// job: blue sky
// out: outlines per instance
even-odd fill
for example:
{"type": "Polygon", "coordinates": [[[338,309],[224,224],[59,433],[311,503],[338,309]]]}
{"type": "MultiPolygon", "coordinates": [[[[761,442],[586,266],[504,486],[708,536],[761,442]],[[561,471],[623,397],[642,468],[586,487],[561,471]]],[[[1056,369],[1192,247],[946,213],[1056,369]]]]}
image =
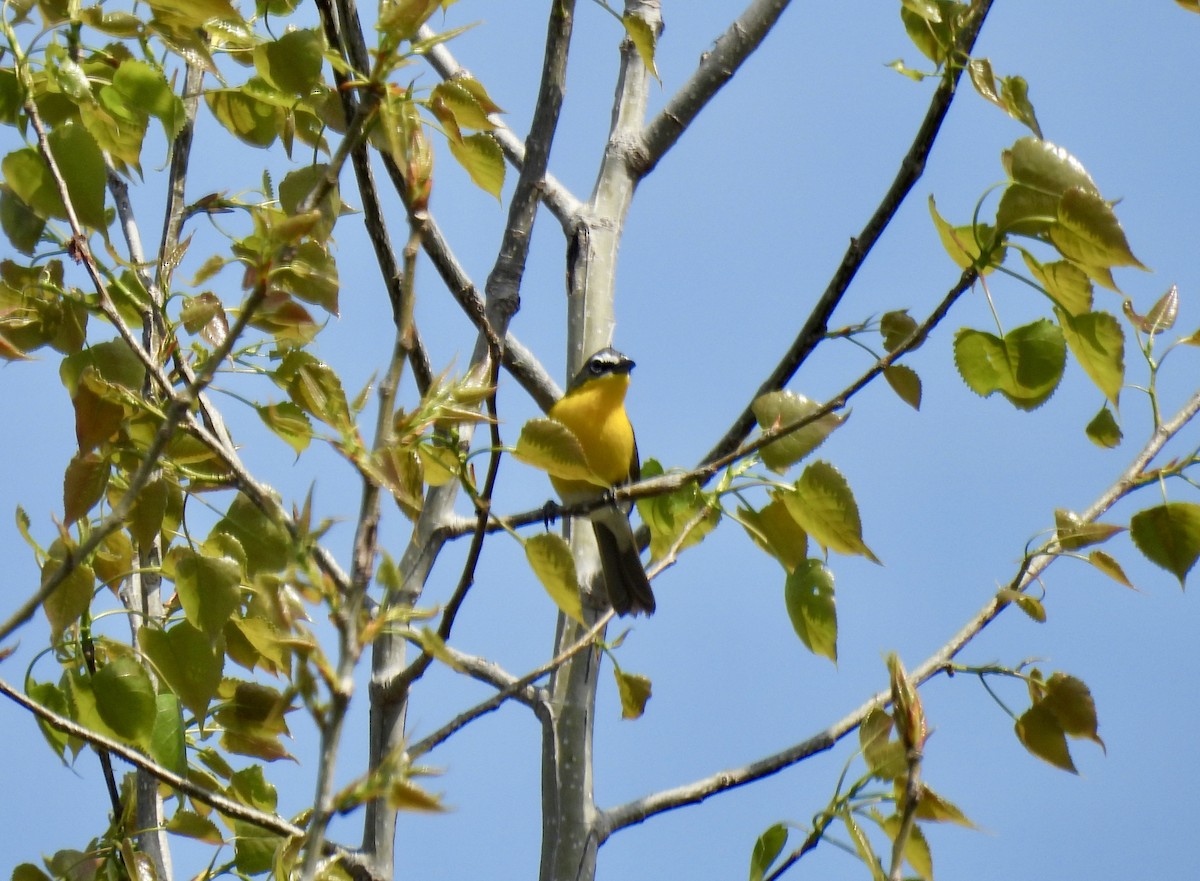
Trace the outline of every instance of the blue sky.
{"type": "MultiPolygon", "coordinates": [[[[596,741],[596,795],[605,807],[744,763],[808,737],[854,708],[885,683],[884,653],[897,650],[911,668],[934,651],[1012,575],[1025,543],[1052,524],[1055,507],[1083,509],[1119,474],[1149,432],[1145,397],[1128,387],[1121,398],[1125,445],[1103,452],[1082,435],[1102,397],[1073,362],[1058,393],[1034,414],[973,395],[954,374],[950,343],[958,326],[993,329],[987,302],[974,291],[908,362],[926,381],[920,414],[878,384],[856,399],[850,420],[819,453],[843,471],[857,495],[867,541],[886,566],[835,556],[840,632],[839,666],[812,657],[796,639],[784,610],[781,571],[730,521],[654,583],[660,612],[635,624],[619,655],[623,668],[652,677],[655,692],[643,720],[621,723],[612,679],[601,680],[596,741]]],[[[892,3],[853,1],[791,7],[772,35],[638,191],[620,255],[616,345],[638,361],[629,403],[643,457],[686,468],[707,452],[777,360],[895,172],[935,84],[910,82],[884,66],[896,58],[921,66],[892,3]]],[[[1078,563],[1056,562],[1045,578],[1046,624],[1009,611],[960,658],[967,664],[1026,660],[1085,679],[1096,699],[1107,750],[1073,741],[1078,778],[1027,755],[1013,736],[1011,720],[970,676],[934,680],[924,692],[933,733],[924,777],[982,828],[929,830],[940,878],[1186,877],[1193,863],[1185,847],[1200,817],[1187,787],[1200,773],[1195,599],[1119,537],[1110,545],[1141,592],[1128,591],[1078,563]]],[[[1179,285],[1181,332],[1200,326],[1200,270],[1195,262],[1198,36],[1200,20],[1172,3],[1076,5],[997,1],[976,49],[1001,73],[1025,76],[1045,135],[1078,157],[1116,207],[1134,251],[1153,272],[1119,271],[1118,282],[1142,312],[1171,284],[1179,285]]],[[[480,721],[430,756],[451,813],[402,819],[398,839],[404,871],[416,878],[532,877],[539,857],[538,728],[525,710],[513,706],[480,721]]],[[[1026,131],[965,87],[921,179],[832,320],[835,327],[905,306],[922,317],[958,278],[928,219],[928,195],[953,222],[967,222],[978,198],[1003,177],[999,153],[1026,131]]],[[[846,744],[771,779],[620,832],[600,851],[600,878],[742,877],[757,834],[780,819],[805,824],[825,803],[852,747],[846,744]]],[[[72,770],[60,768],[23,712],[6,701],[0,707],[5,746],[2,871],[60,847],[81,847],[103,827],[106,798],[95,758],[84,754],[72,770]]],[[[51,354],[0,370],[0,447],[9,463],[0,482],[0,513],[23,504],[46,543],[72,441],[72,414],[51,354]]],[[[455,636],[460,647],[523,672],[548,658],[554,614],[513,541],[491,541],[455,636]]],[[[580,3],[564,117],[550,165],[581,198],[590,191],[608,122],[620,27],[597,6],[580,3]]],[[[523,133],[539,69],[545,4],[459,2],[446,23],[482,22],[451,45],[523,133]]],[[[383,366],[390,346],[386,301],[355,217],[338,225],[343,314],[320,335],[319,350],[354,391],[383,366]]],[[[290,499],[300,499],[314,478],[321,512],[345,520],[329,535],[332,548],[346,560],[358,490],[350,470],[321,449],[294,456],[258,430],[251,413],[228,401],[246,461],[290,499]]],[[[514,331],[560,379],[564,370],[563,240],[556,222],[540,216],[514,331]]],[[[440,156],[432,209],[478,285],[493,261],[505,211],[440,156]]],[[[685,80],[725,23],[721,4],[668,4],[653,110],[685,80]]],[[[427,267],[418,279],[418,320],[436,366],[466,365],[475,337],[427,267]]],[[[257,187],[264,160],[282,175],[281,160],[225,146],[198,155],[192,194],[257,187]]],[[[847,342],[827,343],[789,387],[816,399],[840,390],[871,363],[847,342]]],[[[409,715],[418,737],[486,694],[481,687],[441,672],[428,678],[409,715]]],[[[311,794],[312,732],[295,718],[297,767],[274,768],[284,814],[301,809],[311,794]]],[[[37,573],[15,529],[0,530],[9,608],[36,588],[37,573]]],[[[509,461],[500,481],[499,508],[520,511],[550,495],[544,476],[509,461]]],[[[1038,296],[1016,281],[992,277],[992,292],[1006,329],[1046,312],[1038,296]]],[[[1172,412],[1194,386],[1200,359],[1195,349],[1173,353],[1164,371],[1164,412],[1172,412]]],[[[853,857],[824,845],[789,877],[865,877],[853,857]]],[[[511,379],[501,384],[502,433],[510,444],[534,409],[511,379]]],[[[367,709],[360,693],[339,769],[346,780],[362,769],[367,709]]],[[[18,683],[46,634],[40,620],[28,628],[1,675],[18,683]]],[[[462,548],[450,549],[429,590],[443,600],[455,578],[462,548]]],[[[406,525],[390,510],[383,541],[398,552],[406,525]]],[[[202,854],[181,850],[180,877],[199,871],[202,854]]],[[[344,840],[358,840],[357,815],[335,828],[344,840]]],[[[1000,689],[1009,707],[1024,708],[1021,689],[1000,689]]],[[[1118,313],[1119,298],[1098,290],[1097,305],[1118,313]]],[[[1109,519],[1154,502],[1148,490],[1109,519]]],[[[1128,381],[1145,377],[1130,343],[1128,381]]],[[[56,675],[44,657],[35,669],[44,679],[56,675]]],[[[1198,500],[1176,485],[1171,498],[1198,500]]],[[[146,160],[148,180],[162,163],[146,160]]]]}

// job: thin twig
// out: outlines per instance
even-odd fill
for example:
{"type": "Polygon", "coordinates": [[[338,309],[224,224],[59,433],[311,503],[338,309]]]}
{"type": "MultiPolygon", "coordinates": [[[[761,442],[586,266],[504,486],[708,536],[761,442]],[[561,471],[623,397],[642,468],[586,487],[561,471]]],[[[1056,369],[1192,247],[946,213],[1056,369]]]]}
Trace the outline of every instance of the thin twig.
{"type": "Polygon", "coordinates": [[[409,747],[409,757],[414,760],[434,749],[470,722],[498,708],[509,699],[515,698],[536,708],[541,698],[537,692],[529,688],[534,682],[553,671],[579,653],[593,644],[595,639],[609,623],[614,614],[611,608],[578,640],[543,665],[506,685],[490,698],[457,716],[441,728],[409,747]]]}

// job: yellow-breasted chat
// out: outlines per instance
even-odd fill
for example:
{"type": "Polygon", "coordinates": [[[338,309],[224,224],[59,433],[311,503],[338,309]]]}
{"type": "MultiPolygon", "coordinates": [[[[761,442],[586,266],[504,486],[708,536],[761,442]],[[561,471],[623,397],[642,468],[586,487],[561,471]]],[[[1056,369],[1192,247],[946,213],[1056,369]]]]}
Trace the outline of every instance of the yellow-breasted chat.
{"type": "MultiPolygon", "coordinates": [[[[550,417],[566,426],[579,441],[591,471],[600,479],[614,487],[639,480],[640,468],[635,436],[624,405],[634,361],[610,347],[592,354],[569,385],[566,394],[548,411],[550,417]]],[[[602,574],[610,603],[618,614],[652,614],[655,609],[655,599],[641,561],[627,511],[606,504],[588,514],[597,543],[602,574]]],[[[596,499],[605,489],[587,481],[558,478],[551,475],[551,481],[565,505],[596,499]]]]}

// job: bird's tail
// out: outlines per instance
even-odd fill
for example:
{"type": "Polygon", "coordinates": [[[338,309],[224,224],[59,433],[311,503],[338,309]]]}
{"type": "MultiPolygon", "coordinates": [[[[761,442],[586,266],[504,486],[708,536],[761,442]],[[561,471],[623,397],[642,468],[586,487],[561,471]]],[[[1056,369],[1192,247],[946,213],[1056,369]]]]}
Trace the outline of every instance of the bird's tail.
{"type": "Polygon", "coordinates": [[[609,600],[615,611],[620,615],[652,614],[656,607],[655,599],[639,555],[632,529],[626,516],[618,510],[592,512],[592,523],[597,543],[602,572],[609,600]]]}

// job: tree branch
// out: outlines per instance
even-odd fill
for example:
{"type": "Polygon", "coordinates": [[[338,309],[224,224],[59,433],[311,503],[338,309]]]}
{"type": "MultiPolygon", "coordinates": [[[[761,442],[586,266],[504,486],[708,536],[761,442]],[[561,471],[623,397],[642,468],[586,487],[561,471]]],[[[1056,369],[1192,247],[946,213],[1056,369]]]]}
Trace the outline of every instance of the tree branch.
{"type": "MultiPolygon", "coordinates": [[[[828,321],[867,257],[923,172],[926,161],[954,97],[963,68],[956,65],[948,67],[933,96],[923,121],[909,149],[901,161],[900,169],[881,202],[857,236],[852,238],[836,271],[789,349],[752,397],[751,401],[768,392],[782,389],[825,336],[828,321]]],[[[703,463],[719,459],[738,446],[756,424],[750,405],[743,411],[719,441],[704,457],[703,463]]],[[[970,54],[993,0],[976,0],[976,4],[969,15],[959,36],[958,49],[964,54],[970,54]]]]}
{"type": "MultiPolygon", "coordinates": [[[[876,694],[851,713],[807,739],[769,756],[743,766],[726,770],[688,784],[655,793],[603,812],[597,828],[603,839],[622,828],[640,823],[657,814],[704,801],[710,797],[767,777],[831,747],[856,729],[873,709],[887,706],[891,699],[890,689],[876,694]]],[[[1128,493],[1140,485],[1139,477],[1167,442],[1200,412],[1200,392],[1196,392],[1171,420],[1159,427],[1131,463],[1079,518],[1084,524],[1095,521],[1128,493]]],[[[937,651],[911,672],[909,679],[916,687],[949,668],[951,661],[1012,603],[997,594],[937,651]]],[[[1057,558],[1056,542],[1052,540],[1030,555],[1028,565],[1023,564],[1008,586],[1021,592],[1036,581],[1057,558]]]]}

